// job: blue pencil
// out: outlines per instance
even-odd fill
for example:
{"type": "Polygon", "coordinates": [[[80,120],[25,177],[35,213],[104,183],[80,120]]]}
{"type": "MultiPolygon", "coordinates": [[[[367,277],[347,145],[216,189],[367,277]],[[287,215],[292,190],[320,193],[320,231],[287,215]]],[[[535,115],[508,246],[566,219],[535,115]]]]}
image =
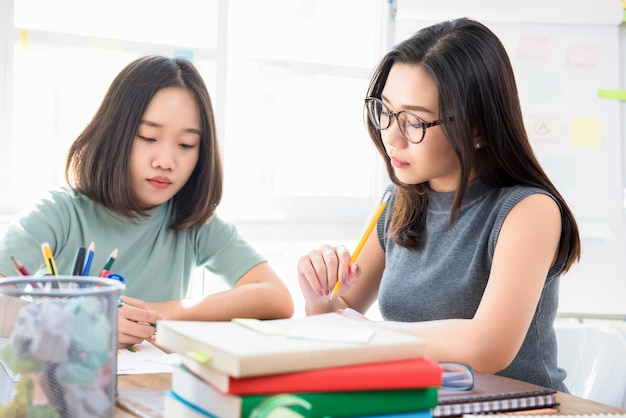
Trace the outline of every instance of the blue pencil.
{"type": "Polygon", "coordinates": [[[92,241],[88,248],[85,260],[84,267],[82,274],[84,276],[89,276],[90,274],[91,265],[92,263],[95,251],[95,243],[93,242],[92,241]]]}

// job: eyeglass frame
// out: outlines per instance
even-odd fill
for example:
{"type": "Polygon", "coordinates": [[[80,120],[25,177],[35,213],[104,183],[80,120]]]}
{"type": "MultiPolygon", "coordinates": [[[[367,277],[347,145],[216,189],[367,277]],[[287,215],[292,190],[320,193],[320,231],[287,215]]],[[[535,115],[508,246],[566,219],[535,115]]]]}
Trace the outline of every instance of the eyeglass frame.
{"type": "Polygon", "coordinates": [[[466,391],[474,388],[474,374],[473,369],[470,365],[463,363],[451,361],[442,361],[438,363],[442,369],[442,381],[440,387],[441,389],[466,391]],[[448,375],[446,375],[446,366],[451,366],[462,370],[469,382],[465,384],[454,384],[454,382],[459,379],[455,377],[453,372],[448,371],[448,375]]]}
{"type": "MultiPolygon", "coordinates": [[[[425,138],[426,129],[435,126],[441,125],[444,119],[439,119],[428,122],[422,118],[408,111],[404,110],[397,112],[390,109],[380,98],[369,96],[364,99],[365,103],[364,105],[369,119],[378,130],[382,131],[387,129],[391,126],[392,116],[395,116],[399,129],[405,140],[412,144],[420,144],[425,138]],[[411,140],[405,132],[403,126],[400,122],[399,116],[402,114],[406,114],[418,120],[422,129],[422,135],[420,140],[418,142],[411,140]],[[389,115],[388,119],[389,123],[384,129],[380,123],[380,120],[376,121],[369,109],[369,103],[374,102],[380,103],[381,106],[388,110],[389,115]]],[[[446,119],[451,121],[455,118],[451,116],[446,119]]]]}

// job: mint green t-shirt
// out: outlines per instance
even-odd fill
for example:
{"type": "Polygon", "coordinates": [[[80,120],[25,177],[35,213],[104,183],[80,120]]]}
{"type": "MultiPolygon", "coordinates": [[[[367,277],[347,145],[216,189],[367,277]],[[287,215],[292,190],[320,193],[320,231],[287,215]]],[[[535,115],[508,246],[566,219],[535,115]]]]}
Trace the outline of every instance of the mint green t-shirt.
{"type": "Polygon", "coordinates": [[[6,276],[18,276],[10,257],[16,257],[32,274],[38,276],[47,273],[40,245],[46,241],[50,244],[59,274],[70,275],[77,250],[81,246],[87,248],[91,242],[95,242],[95,251],[90,276],[98,276],[111,252],[117,248],[119,253],[110,271],[124,275],[126,288],[123,294],[150,302],[158,302],[186,297],[192,271],[200,266],[221,277],[231,286],[245,273],[265,259],[242,238],[234,225],[215,216],[199,229],[191,231],[175,231],[169,228],[173,211],[171,201],[151,210],[146,218],[139,220],[128,220],[112,212],[83,195],[64,187],[50,192],[29,211],[17,218],[0,240],[0,272],[6,276]]]}

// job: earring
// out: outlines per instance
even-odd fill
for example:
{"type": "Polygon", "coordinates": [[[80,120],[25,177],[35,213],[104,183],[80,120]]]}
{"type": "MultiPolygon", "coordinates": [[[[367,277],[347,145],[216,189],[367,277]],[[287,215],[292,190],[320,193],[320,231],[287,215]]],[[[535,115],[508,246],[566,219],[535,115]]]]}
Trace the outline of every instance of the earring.
{"type": "Polygon", "coordinates": [[[474,144],[475,149],[479,149],[482,148],[482,144],[481,144],[477,142],[477,143],[474,144]]]}

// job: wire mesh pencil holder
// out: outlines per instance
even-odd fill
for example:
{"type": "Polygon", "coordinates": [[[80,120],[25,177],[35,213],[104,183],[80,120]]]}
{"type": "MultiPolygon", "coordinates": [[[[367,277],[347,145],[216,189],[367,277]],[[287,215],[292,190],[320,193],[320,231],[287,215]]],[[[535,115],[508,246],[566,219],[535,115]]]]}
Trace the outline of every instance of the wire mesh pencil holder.
{"type": "Polygon", "coordinates": [[[0,416],[8,418],[28,417],[109,418],[114,416],[117,363],[117,318],[118,300],[125,286],[117,280],[82,276],[0,278],[0,416]]]}

